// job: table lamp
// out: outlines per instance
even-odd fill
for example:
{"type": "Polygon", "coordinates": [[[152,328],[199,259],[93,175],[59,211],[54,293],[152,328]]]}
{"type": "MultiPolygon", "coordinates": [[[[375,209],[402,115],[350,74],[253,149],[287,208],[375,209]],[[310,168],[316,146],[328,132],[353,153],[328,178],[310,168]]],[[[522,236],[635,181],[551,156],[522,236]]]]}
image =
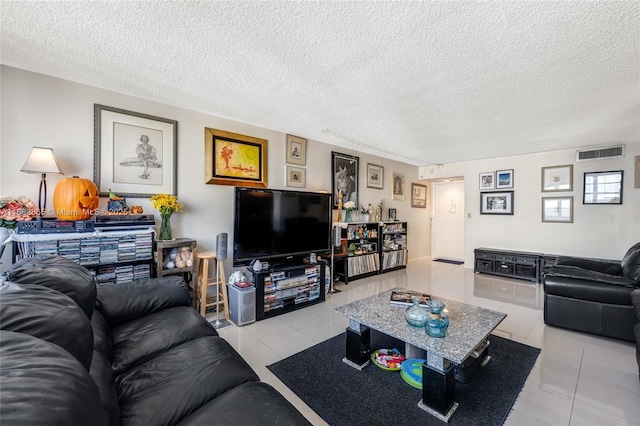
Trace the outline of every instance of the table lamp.
{"type": "Polygon", "coordinates": [[[41,174],[41,177],[39,189],[38,208],[39,212],[38,219],[42,220],[43,214],[46,209],[47,194],[46,181],[46,173],[53,174],[63,175],[57,162],[52,148],[33,147],[29,156],[20,171],[26,173],[41,174]]]}

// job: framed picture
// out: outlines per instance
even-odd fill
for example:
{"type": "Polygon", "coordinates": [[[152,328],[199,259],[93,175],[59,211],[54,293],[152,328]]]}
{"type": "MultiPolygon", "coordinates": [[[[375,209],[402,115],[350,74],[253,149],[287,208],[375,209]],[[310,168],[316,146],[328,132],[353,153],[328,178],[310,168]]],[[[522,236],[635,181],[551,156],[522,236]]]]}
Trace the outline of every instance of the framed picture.
{"type": "Polygon", "coordinates": [[[229,185],[247,187],[267,187],[267,140],[210,128],[205,128],[205,184],[229,185]]]}
{"type": "Polygon", "coordinates": [[[383,189],[384,175],[384,168],[379,165],[367,163],[367,187],[372,188],[379,189],[383,189]]]}
{"type": "Polygon", "coordinates": [[[495,189],[502,189],[513,188],[514,184],[513,177],[514,179],[514,172],[512,168],[507,170],[500,170],[496,171],[496,176],[495,189]]]}
{"type": "Polygon", "coordinates": [[[500,192],[480,192],[480,214],[489,214],[514,215],[514,191],[504,191],[500,192]]]}
{"type": "Polygon", "coordinates": [[[426,208],[427,187],[424,185],[412,183],[411,186],[412,197],[411,202],[411,207],[426,208]]]}
{"type": "Polygon", "coordinates": [[[357,157],[332,151],[332,173],[333,179],[332,183],[333,207],[337,209],[340,196],[342,193],[342,202],[343,204],[349,201],[353,201],[357,209],[359,207],[358,196],[359,157],[357,157]]]}
{"type": "Polygon", "coordinates": [[[291,135],[287,135],[286,154],[286,162],[291,164],[302,165],[302,166],[306,165],[306,149],[307,141],[306,139],[291,135]]]}
{"type": "Polygon", "coordinates": [[[100,190],[100,196],[108,196],[111,190],[120,196],[134,198],[147,198],[160,192],[177,196],[177,121],[102,105],[94,104],[94,181],[100,190]]]}
{"type": "Polygon", "coordinates": [[[559,165],[561,166],[542,167],[542,192],[552,192],[573,191],[573,165],[559,165]]]}
{"type": "Polygon", "coordinates": [[[286,186],[290,187],[305,188],[306,186],[306,169],[298,167],[290,166],[286,166],[286,186]]]}
{"type": "Polygon", "coordinates": [[[396,221],[397,219],[397,209],[393,208],[389,208],[388,210],[389,220],[396,221]]]}
{"type": "Polygon", "coordinates": [[[404,175],[399,173],[393,172],[392,175],[392,200],[404,200],[404,191],[405,179],[404,175]]]}
{"type": "Polygon", "coordinates": [[[584,173],[584,181],[583,204],[622,204],[623,189],[623,170],[618,171],[598,172],[590,172],[584,173]]]}
{"type": "Polygon", "coordinates": [[[635,179],[634,188],[640,188],[640,155],[636,156],[635,157],[635,179]]]}
{"type": "Polygon", "coordinates": [[[479,189],[482,190],[491,190],[495,189],[495,173],[493,172],[485,172],[479,174],[479,189]]]}
{"type": "Polygon", "coordinates": [[[564,197],[542,197],[542,222],[550,222],[573,223],[573,196],[568,196],[564,197]]]}

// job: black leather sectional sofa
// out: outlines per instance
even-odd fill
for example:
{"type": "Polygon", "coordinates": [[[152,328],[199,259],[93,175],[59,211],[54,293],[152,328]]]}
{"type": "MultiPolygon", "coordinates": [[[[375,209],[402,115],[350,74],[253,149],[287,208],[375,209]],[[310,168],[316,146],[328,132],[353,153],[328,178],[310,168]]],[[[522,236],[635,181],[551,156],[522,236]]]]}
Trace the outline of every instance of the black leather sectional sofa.
{"type": "Polygon", "coordinates": [[[145,280],[97,288],[88,270],[67,259],[55,256],[27,259],[14,265],[8,273],[8,280],[0,286],[0,424],[4,426],[45,424],[50,425],[302,425],[310,424],[285,398],[269,385],[261,382],[253,370],[227,342],[216,334],[216,330],[191,307],[187,286],[181,278],[173,277],[145,280]]]}
{"type": "Polygon", "coordinates": [[[545,298],[544,317],[545,324],[618,339],[635,342],[638,329],[634,332],[638,320],[632,304],[631,292],[640,287],[640,242],[629,249],[621,261],[617,261],[571,257],[559,257],[554,265],[543,277],[545,298]]]}

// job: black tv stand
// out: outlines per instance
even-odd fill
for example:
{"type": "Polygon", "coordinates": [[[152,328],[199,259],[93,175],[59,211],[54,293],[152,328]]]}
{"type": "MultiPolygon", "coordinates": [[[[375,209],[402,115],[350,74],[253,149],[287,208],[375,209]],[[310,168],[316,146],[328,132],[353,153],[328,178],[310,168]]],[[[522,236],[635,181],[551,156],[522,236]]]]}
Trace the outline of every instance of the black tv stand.
{"type": "Polygon", "coordinates": [[[270,264],[270,269],[256,272],[247,267],[247,277],[252,281],[256,288],[256,320],[261,320],[289,312],[325,301],[325,263],[321,261],[314,264],[298,261],[284,264],[270,264]]]}

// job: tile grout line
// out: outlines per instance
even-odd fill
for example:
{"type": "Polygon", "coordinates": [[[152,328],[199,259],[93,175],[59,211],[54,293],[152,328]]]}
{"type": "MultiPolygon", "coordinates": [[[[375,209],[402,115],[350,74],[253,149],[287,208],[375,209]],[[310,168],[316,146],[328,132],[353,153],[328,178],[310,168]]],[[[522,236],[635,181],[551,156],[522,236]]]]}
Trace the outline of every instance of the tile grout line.
{"type": "Polygon", "coordinates": [[[584,346],[581,351],[581,355],[580,362],[578,370],[578,376],[574,390],[574,395],[572,400],[570,416],[569,417],[569,425],[571,424],[571,420],[573,415],[577,393],[577,391],[580,379],[580,375],[584,356],[585,348],[584,350],[584,346]]]}

